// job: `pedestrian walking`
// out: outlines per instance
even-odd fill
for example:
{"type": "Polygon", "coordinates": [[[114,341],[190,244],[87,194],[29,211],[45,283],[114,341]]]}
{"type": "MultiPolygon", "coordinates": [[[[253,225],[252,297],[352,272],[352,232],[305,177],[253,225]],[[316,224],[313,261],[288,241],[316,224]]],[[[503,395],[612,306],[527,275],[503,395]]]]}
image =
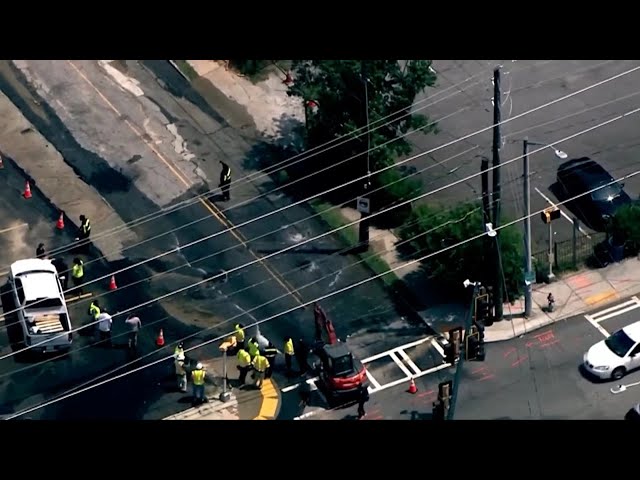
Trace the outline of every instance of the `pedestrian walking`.
{"type": "Polygon", "coordinates": [[[39,243],[39,244],[36,250],[36,257],[39,259],[45,259],[46,257],[45,247],[44,243],[39,243]]]}
{"type": "Polygon", "coordinates": [[[291,375],[292,371],[292,360],[295,354],[293,341],[291,337],[285,337],[284,340],[284,349],[283,347],[285,359],[286,371],[287,375],[291,375]]]}
{"type": "Polygon", "coordinates": [[[252,365],[254,369],[254,373],[255,385],[258,389],[261,389],[265,378],[266,372],[269,367],[269,363],[267,359],[262,354],[258,353],[252,361],[252,365]]]}
{"type": "Polygon", "coordinates": [[[369,400],[369,394],[368,389],[361,383],[358,388],[358,420],[362,419],[366,415],[364,407],[365,403],[369,400]]]}
{"type": "Polygon", "coordinates": [[[278,349],[270,342],[269,342],[267,347],[264,350],[264,357],[268,360],[269,366],[265,373],[265,378],[271,378],[275,364],[278,353],[280,353],[278,349]]]}
{"type": "Polygon", "coordinates": [[[83,284],[84,270],[84,265],[82,260],[76,257],[74,258],[71,272],[73,284],[78,295],[83,295],[83,288],[79,286],[83,284]]]}
{"type": "Polygon", "coordinates": [[[62,287],[65,292],[68,288],[68,283],[69,269],[67,265],[62,258],[55,258],[51,260],[52,264],[56,269],[62,287]]]}
{"type": "Polygon", "coordinates": [[[222,192],[223,200],[227,201],[230,200],[230,192],[231,174],[231,170],[229,166],[224,162],[220,161],[222,168],[220,175],[220,182],[219,186],[220,186],[222,192]]]}
{"type": "Polygon", "coordinates": [[[80,215],[80,226],[78,230],[78,236],[76,239],[78,242],[77,250],[80,252],[88,253],[90,244],[91,222],[85,215],[80,215]]]}
{"type": "Polygon", "coordinates": [[[238,323],[234,326],[235,332],[236,343],[237,349],[244,349],[245,347],[245,338],[244,325],[240,323],[238,323]]]}
{"type": "Polygon", "coordinates": [[[97,329],[98,329],[99,340],[102,344],[104,342],[106,346],[110,348],[112,346],[111,339],[112,317],[105,311],[101,311],[103,312],[97,317],[98,325],[97,329]]]}
{"type": "Polygon", "coordinates": [[[141,321],[138,316],[132,313],[128,317],[125,322],[128,328],[128,349],[131,351],[136,351],[138,343],[138,334],[140,330],[141,326],[141,321]]]}
{"type": "Polygon", "coordinates": [[[187,372],[185,364],[185,355],[180,355],[174,359],[175,371],[178,389],[182,392],[187,392],[187,372]]]}
{"type": "Polygon", "coordinates": [[[238,362],[237,367],[239,371],[239,378],[238,378],[240,386],[245,385],[247,373],[252,369],[251,357],[247,351],[243,348],[238,350],[236,357],[238,362]]]}
{"type": "Polygon", "coordinates": [[[202,402],[206,401],[205,394],[205,379],[206,373],[202,364],[203,363],[198,362],[195,369],[192,372],[193,394],[193,398],[192,402],[193,406],[195,406],[202,402]]]}

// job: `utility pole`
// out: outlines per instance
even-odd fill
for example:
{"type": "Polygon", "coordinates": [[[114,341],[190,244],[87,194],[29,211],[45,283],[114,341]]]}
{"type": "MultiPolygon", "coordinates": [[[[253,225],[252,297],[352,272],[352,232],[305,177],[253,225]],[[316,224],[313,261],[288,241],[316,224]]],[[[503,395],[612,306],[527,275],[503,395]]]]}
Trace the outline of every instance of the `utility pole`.
{"type": "Polygon", "coordinates": [[[482,157],[481,162],[481,182],[482,198],[482,202],[484,217],[484,224],[491,222],[490,199],[489,184],[489,177],[488,173],[489,165],[489,159],[485,157],[482,157]]]}
{"type": "Polygon", "coordinates": [[[366,73],[365,61],[361,61],[361,76],[364,83],[365,107],[365,117],[367,133],[366,170],[366,179],[363,188],[363,194],[357,201],[357,207],[361,214],[361,220],[359,224],[359,246],[358,250],[367,251],[369,247],[369,226],[370,222],[368,218],[371,212],[371,199],[367,196],[370,185],[370,147],[369,112],[368,89],[368,79],[366,73]]]}
{"type": "Polygon", "coordinates": [[[496,230],[495,245],[495,267],[494,296],[495,320],[502,320],[503,314],[503,287],[501,257],[498,250],[500,244],[499,239],[500,233],[498,229],[500,225],[501,205],[500,157],[499,151],[501,144],[500,124],[501,120],[501,101],[500,78],[500,69],[499,67],[494,70],[494,74],[493,127],[493,196],[493,229],[496,230]]]}
{"type": "Polygon", "coordinates": [[[526,137],[523,142],[524,194],[524,200],[525,216],[524,225],[525,269],[525,309],[524,314],[525,318],[530,318],[532,307],[532,263],[531,240],[531,229],[530,190],[530,167],[528,153],[528,140],[526,137]]]}

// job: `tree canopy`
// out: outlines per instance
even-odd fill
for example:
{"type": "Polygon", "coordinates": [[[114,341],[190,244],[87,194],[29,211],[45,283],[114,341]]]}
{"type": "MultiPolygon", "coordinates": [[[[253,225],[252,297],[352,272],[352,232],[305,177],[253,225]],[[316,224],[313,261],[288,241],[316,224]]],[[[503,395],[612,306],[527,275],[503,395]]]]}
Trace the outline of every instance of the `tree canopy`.
{"type": "MultiPolygon", "coordinates": [[[[399,248],[411,257],[421,257],[481,234],[484,230],[483,214],[480,205],[469,203],[463,203],[451,209],[444,209],[433,206],[421,205],[412,211],[406,223],[400,230],[400,237],[403,243],[399,248]]],[[[450,249],[425,260],[423,264],[427,274],[445,291],[460,291],[463,281],[468,278],[491,286],[494,282],[492,268],[486,268],[490,264],[492,252],[490,242],[496,241],[485,236],[450,249]]],[[[520,294],[523,284],[522,237],[519,231],[514,225],[500,230],[499,239],[505,281],[509,299],[513,300],[520,294]]]]}
{"type": "MultiPolygon", "coordinates": [[[[412,130],[420,129],[425,132],[433,132],[436,128],[425,115],[409,114],[415,98],[424,88],[435,85],[436,76],[429,60],[294,60],[292,66],[295,82],[289,87],[288,95],[302,97],[306,107],[306,148],[310,149],[342,136],[352,134],[349,140],[340,145],[299,164],[289,172],[290,176],[299,178],[318,171],[351,157],[356,157],[330,170],[325,174],[315,175],[305,188],[325,189],[367,174],[367,160],[366,151],[370,148],[380,147],[369,153],[370,170],[374,171],[393,164],[396,158],[411,153],[411,144],[401,136],[412,130]],[[367,118],[373,130],[368,137],[366,133],[367,118]],[[354,136],[363,133],[359,138],[354,136]]],[[[396,183],[396,187],[385,192],[386,197],[400,197],[412,194],[419,188],[419,183],[405,181],[396,183]]],[[[392,169],[371,177],[372,189],[400,179],[400,173],[392,169]]],[[[343,201],[362,192],[362,185],[352,185],[336,197],[343,201]]],[[[395,199],[376,196],[377,209],[383,208],[382,201],[387,203],[395,199]]]]}

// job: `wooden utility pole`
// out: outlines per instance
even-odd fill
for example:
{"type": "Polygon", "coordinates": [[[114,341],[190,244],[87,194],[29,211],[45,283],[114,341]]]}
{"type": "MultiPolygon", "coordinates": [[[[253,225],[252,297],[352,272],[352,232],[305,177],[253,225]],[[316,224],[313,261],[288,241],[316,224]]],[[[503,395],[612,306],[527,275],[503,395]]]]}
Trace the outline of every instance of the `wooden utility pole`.
{"type": "Polygon", "coordinates": [[[501,320],[503,316],[503,277],[499,244],[500,232],[497,230],[500,225],[501,205],[501,184],[500,159],[501,135],[500,131],[501,113],[500,69],[499,67],[494,70],[493,126],[493,193],[492,197],[493,205],[493,227],[496,231],[494,250],[495,252],[494,258],[495,264],[494,298],[495,320],[501,320]]]}

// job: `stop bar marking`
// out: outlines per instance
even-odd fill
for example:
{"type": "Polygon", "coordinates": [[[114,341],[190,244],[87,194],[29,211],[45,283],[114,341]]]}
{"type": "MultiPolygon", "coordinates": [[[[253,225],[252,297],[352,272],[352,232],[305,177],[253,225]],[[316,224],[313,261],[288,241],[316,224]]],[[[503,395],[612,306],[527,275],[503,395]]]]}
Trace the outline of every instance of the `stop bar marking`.
{"type": "MultiPolygon", "coordinates": [[[[548,197],[544,194],[536,187],[535,189],[537,193],[539,193],[552,207],[557,208],[559,209],[562,216],[566,219],[572,224],[574,224],[574,220],[570,217],[561,209],[548,197]]],[[[591,238],[589,234],[580,226],[578,228],[580,232],[588,238],[590,239],[591,238]]]]}

